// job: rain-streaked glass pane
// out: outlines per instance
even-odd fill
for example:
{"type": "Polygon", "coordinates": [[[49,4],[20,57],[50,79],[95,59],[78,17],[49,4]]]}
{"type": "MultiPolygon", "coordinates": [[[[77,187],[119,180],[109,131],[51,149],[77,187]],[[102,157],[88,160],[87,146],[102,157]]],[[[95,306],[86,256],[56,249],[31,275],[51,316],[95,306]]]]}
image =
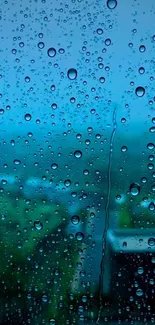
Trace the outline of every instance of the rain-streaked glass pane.
{"type": "Polygon", "coordinates": [[[1,0],[0,13],[0,325],[79,325],[100,324],[154,324],[155,320],[155,174],[154,166],[155,138],[155,4],[153,0],[144,1],[136,0],[96,0],[92,1],[80,0],[61,1],[57,0],[1,0]]]}

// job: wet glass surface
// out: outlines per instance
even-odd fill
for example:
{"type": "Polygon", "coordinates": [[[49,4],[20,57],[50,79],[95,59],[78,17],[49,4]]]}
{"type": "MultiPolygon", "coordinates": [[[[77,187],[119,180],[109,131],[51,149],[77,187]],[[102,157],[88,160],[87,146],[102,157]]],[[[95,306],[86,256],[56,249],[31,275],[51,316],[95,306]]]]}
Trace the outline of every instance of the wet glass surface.
{"type": "Polygon", "coordinates": [[[89,1],[81,0],[61,1],[35,0],[11,1],[2,1],[0,12],[0,36],[1,40],[0,53],[0,324],[24,325],[115,324],[153,324],[155,317],[154,297],[155,251],[155,176],[154,163],[155,147],[154,68],[155,36],[154,25],[155,5],[153,1],[123,0],[101,0],[89,1]]]}

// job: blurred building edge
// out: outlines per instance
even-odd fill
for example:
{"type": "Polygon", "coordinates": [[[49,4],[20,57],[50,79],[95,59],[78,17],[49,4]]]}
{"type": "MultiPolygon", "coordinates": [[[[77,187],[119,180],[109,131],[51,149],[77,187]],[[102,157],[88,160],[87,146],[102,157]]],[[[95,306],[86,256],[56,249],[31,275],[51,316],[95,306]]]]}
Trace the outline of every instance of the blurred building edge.
{"type": "MultiPolygon", "coordinates": [[[[120,268],[125,272],[126,276],[130,270],[133,274],[133,279],[135,270],[134,269],[135,265],[141,264],[145,265],[149,255],[155,255],[155,229],[117,229],[115,230],[109,229],[107,233],[106,242],[107,240],[105,259],[105,269],[103,273],[103,295],[109,295],[113,292],[115,295],[114,288],[114,284],[118,280],[117,276],[120,268]],[[130,258],[133,262],[132,266],[130,262],[130,258]],[[138,262],[134,262],[137,259],[138,262]]],[[[123,291],[121,292],[123,286],[127,288],[128,286],[127,280],[128,281],[127,277],[123,277],[124,283],[121,284],[120,292],[123,297],[123,291]]],[[[126,297],[127,292],[124,291],[126,297]]]]}

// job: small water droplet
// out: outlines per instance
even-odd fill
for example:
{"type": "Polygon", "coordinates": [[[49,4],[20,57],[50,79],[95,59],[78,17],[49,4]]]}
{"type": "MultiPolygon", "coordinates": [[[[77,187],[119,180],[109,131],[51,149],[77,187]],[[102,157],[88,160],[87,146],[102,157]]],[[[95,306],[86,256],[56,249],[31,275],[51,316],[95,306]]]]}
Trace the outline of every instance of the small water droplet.
{"type": "Polygon", "coordinates": [[[155,147],[155,145],[153,143],[149,143],[147,146],[147,147],[149,150],[153,150],[155,147]]]}
{"type": "Polygon", "coordinates": [[[34,224],[35,229],[40,230],[44,227],[43,226],[41,222],[39,221],[35,221],[34,224]]]}
{"type": "Polygon", "coordinates": [[[25,78],[25,82],[28,83],[29,83],[31,79],[29,78],[31,77],[27,76],[25,78]]]}
{"type": "Polygon", "coordinates": [[[44,294],[42,297],[42,301],[45,303],[49,302],[48,301],[48,299],[47,295],[44,294]]]}
{"type": "Polygon", "coordinates": [[[122,152],[126,152],[128,150],[126,146],[122,146],[121,150],[122,152]]]}
{"type": "Polygon", "coordinates": [[[54,162],[51,166],[52,169],[54,170],[58,168],[58,165],[55,163],[54,162]]]}
{"type": "Polygon", "coordinates": [[[100,35],[104,34],[103,33],[103,29],[102,28],[98,28],[97,30],[97,34],[100,35]]]}
{"type": "Polygon", "coordinates": [[[24,117],[26,121],[30,121],[32,117],[31,118],[31,114],[27,113],[27,115],[26,113],[24,117]]]}
{"type": "Polygon", "coordinates": [[[143,97],[145,93],[145,91],[144,87],[140,86],[136,88],[135,92],[138,97],[143,97]]]}
{"type": "Polygon", "coordinates": [[[140,275],[143,274],[144,270],[143,267],[138,267],[137,273],[140,275]]]}
{"type": "Polygon", "coordinates": [[[55,48],[49,48],[47,52],[48,56],[51,57],[55,57],[56,56],[56,52],[55,48]]]}
{"type": "Polygon", "coordinates": [[[76,238],[78,241],[82,241],[84,238],[84,234],[81,232],[77,232],[76,234],[76,238]]]}
{"type": "Polygon", "coordinates": [[[78,150],[77,149],[74,153],[74,156],[79,159],[80,158],[82,157],[82,152],[78,150]]]}
{"type": "Polygon", "coordinates": [[[143,295],[143,290],[139,288],[139,289],[136,290],[136,295],[140,297],[141,296],[143,295]]]}
{"type": "Polygon", "coordinates": [[[38,48],[41,49],[43,49],[45,46],[44,42],[39,42],[38,44],[38,48]]]}
{"type": "Polygon", "coordinates": [[[149,238],[148,243],[149,246],[154,246],[155,244],[155,238],[149,238]]]}
{"type": "Polygon", "coordinates": [[[71,181],[68,179],[64,181],[64,185],[67,187],[69,187],[71,185],[71,181]]]}
{"type": "Polygon", "coordinates": [[[110,9],[115,9],[117,5],[117,1],[115,0],[108,0],[107,3],[107,7],[110,9]]]}
{"type": "Polygon", "coordinates": [[[79,216],[75,215],[73,217],[72,215],[71,222],[75,225],[79,224],[80,220],[79,216]]]}
{"type": "Polygon", "coordinates": [[[139,184],[136,183],[132,183],[130,186],[130,192],[133,196],[137,196],[140,192],[140,188],[139,184]]]}
{"type": "Polygon", "coordinates": [[[139,51],[142,53],[146,51],[146,47],[143,45],[142,44],[139,48],[139,51]]]}
{"type": "Polygon", "coordinates": [[[15,159],[14,162],[15,165],[17,165],[21,164],[21,161],[17,159],[15,159]]]}
{"type": "Polygon", "coordinates": [[[75,80],[77,77],[77,70],[73,68],[72,68],[68,70],[67,75],[70,80],[75,80]]]}

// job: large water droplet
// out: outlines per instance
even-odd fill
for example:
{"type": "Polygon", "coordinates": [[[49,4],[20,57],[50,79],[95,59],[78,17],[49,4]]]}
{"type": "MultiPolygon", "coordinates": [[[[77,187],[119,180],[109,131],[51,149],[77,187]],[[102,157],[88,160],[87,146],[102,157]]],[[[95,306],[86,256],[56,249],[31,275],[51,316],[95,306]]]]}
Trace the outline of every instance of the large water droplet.
{"type": "Polygon", "coordinates": [[[82,241],[84,238],[84,234],[81,232],[77,232],[76,234],[76,238],[78,241],[82,241]]]}
{"type": "Polygon", "coordinates": [[[55,48],[49,48],[47,52],[48,56],[51,57],[55,57],[56,53],[56,52],[55,48]]]}
{"type": "Polygon", "coordinates": [[[139,289],[136,290],[136,295],[140,297],[141,296],[143,295],[143,290],[139,288],[139,289]]]}
{"type": "Polygon", "coordinates": [[[31,114],[27,113],[27,115],[26,113],[24,117],[26,121],[30,121],[32,117],[31,118],[31,114]]]}
{"type": "Polygon", "coordinates": [[[72,68],[68,70],[67,75],[70,80],[75,80],[77,77],[77,70],[73,68],[72,68]]]}
{"type": "Polygon", "coordinates": [[[108,0],[107,2],[107,6],[109,9],[113,9],[116,8],[117,4],[117,1],[115,0],[108,0]]]}
{"type": "Polygon", "coordinates": [[[35,221],[34,224],[35,229],[40,230],[44,227],[43,226],[41,222],[39,221],[35,221]]]}
{"type": "Polygon", "coordinates": [[[143,267],[138,267],[137,273],[140,275],[143,274],[144,270],[143,267]]]}
{"type": "Polygon", "coordinates": [[[149,246],[154,246],[155,244],[155,238],[149,238],[148,243],[149,246]]]}
{"type": "Polygon", "coordinates": [[[82,157],[82,152],[78,150],[77,149],[74,153],[74,156],[79,159],[80,158],[82,157]]]}
{"type": "Polygon", "coordinates": [[[71,222],[75,225],[79,224],[80,220],[79,216],[75,215],[73,217],[72,215],[71,222]]]}
{"type": "Polygon", "coordinates": [[[138,97],[143,97],[145,93],[145,91],[144,87],[140,86],[136,88],[135,92],[138,97]]]}
{"type": "Polygon", "coordinates": [[[140,192],[140,188],[139,184],[136,183],[132,183],[130,186],[130,192],[133,196],[137,196],[140,192]]]}

